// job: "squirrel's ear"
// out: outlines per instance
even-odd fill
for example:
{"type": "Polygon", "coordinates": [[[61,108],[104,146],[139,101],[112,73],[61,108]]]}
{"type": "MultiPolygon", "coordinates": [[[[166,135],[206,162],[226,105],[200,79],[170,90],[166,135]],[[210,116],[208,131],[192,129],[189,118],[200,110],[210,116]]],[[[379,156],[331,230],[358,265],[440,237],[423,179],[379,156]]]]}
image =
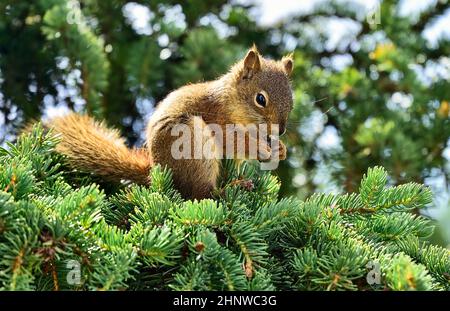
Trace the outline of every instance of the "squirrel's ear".
{"type": "Polygon", "coordinates": [[[289,76],[292,74],[294,62],[293,59],[293,53],[291,53],[286,56],[283,57],[281,61],[283,65],[285,71],[288,76],[289,76]]]}
{"type": "Polygon", "coordinates": [[[242,76],[243,79],[250,79],[256,72],[260,70],[261,66],[259,53],[255,45],[247,52],[247,54],[245,58],[244,57],[242,76]]]}

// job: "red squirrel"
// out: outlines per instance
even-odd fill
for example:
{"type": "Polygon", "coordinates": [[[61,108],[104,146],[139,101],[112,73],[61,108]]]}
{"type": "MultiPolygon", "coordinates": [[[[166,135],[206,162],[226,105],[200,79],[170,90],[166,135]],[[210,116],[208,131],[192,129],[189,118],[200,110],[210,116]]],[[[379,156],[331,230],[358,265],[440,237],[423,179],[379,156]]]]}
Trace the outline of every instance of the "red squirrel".
{"type": "MultiPolygon", "coordinates": [[[[277,124],[281,133],[285,131],[288,115],[292,109],[293,101],[290,78],[293,68],[293,59],[291,54],[278,61],[263,58],[254,45],[247,53],[245,57],[232,66],[229,72],[213,81],[186,85],[172,92],[158,105],[147,126],[145,147],[141,149],[128,149],[118,131],[108,128],[101,122],[96,121],[89,116],[72,113],[68,115],[51,119],[46,125],[61,135],[61,141],[57,147],[57,151],[67,156],[70,164],[75,168],[95,174],[109,181],[129,180],[139,184],[150,184],[149,169],[156,164],[169,167],[173,173],[174,184],[184,197],[201,199],[211,196],[211,192],[215,189],[220,172],[220,159],[209,158],[175,159],[171,153],[171,146],[177,138],[172,135],[171,131],[176,124],[184,124],[190,127],[199,126],[207,129],[210,124],[216,124],[224,128],[227,124],[257,125],[264,124],[270,125],[277,124]]],[[[275,154],[267,141],[258,145],[258,159],[267,159],[275,156],[280,160],[286,159],[286,147],[280,140],[275,154]]],[[[247,137],[245,147],[248,148],[250,138],[247,137]]]]}

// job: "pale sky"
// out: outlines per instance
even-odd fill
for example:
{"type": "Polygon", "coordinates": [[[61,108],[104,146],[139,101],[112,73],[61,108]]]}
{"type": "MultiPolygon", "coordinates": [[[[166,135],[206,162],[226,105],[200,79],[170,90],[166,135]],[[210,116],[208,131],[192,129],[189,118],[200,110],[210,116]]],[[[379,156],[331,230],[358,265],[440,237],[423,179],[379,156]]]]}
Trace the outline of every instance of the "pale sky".
{"type": "MultiPolygon", "coordinates": [[[[300,13],[307,13],[312,11],[315,5],[326,2],[325,0],[264,0],[235,0],[236,3],[254,3],[258,5],[254,16],[262,26],[270,26],[291,16],[300,13]]],[[[443,34],[450,37],[450,8],[443,17],[432,23],[432,25],[424,32],[424,36],[434,45],[438,38],[443,34]]],[[[400,0],[400,16],[411,16],[416,17],[420,12],[424,10],[432,4],[437,2],[437,0],[400,0]]],[[[337,2],[348,3],[354,3],[360,6],[366,12],[376,9],[380,0],[340,0],[337,2]]],[[[333,28],[339,32],[343,29],[333,28]]]]}
{"type": "MultiPolygon", "coordinates": [[[[253,3],[257,5],[250,13],[260,25],[269,27],[279,22],[287,19],[292,15],[311,12],[315,5],[326,2],[326,0],[235,0],[231,3],[253,3]]],[[[149,35],[153,33],[151,25],[151,21],[154,15],[146,6],[131,2],[123,7],[123,13],[132,25],[136,32],[143,35],[149,35]]],[[[445,36],[450,37],[450,9],[446,11],[443,17],[431,22],[429,27],[425,30],[424,35],[431,45],[435,45],[440,36],[445,36]]],[[[399,6],[400,16],[406,16],[417,17],[419,13],[438,0],[401,0],[399,6]]],[[[363,17],[377,8],[380,0],[338,0],[338,2],[355,4],[361,7],[360,13],[363,17]]],[[[184,16],[182,15],[181,6],[176,6],[166,12],[166,18],[174,22],[179,26],[183,27],[184,23],[184,16]]],[[[347,30],[349,23],[346,25],[337,23],[331,19],[332,36],[331,40],[335,41],[339,41],[343,33],[347,30]]],[[[327,28],[326,24],[323,28],[327,28]]]]}

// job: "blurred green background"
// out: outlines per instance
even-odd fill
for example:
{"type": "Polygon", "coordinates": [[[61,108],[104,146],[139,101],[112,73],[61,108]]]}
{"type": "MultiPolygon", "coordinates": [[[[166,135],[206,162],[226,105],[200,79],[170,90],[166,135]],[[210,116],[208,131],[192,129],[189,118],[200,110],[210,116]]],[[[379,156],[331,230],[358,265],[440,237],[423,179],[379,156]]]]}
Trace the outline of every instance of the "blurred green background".
{"type": "Polygon", "coordinates": [[[122,130],[131,145],[142,145],[145,125],[157,103],[172,90],[186,83],[212,79],[223,73],[254,43],[266,57],[277,58],[289,52],[295,52],[295,70],[292,78],[295,96],[295,105],[285,139],[289,149],[289,157],[276,172],[283,181],[282,194],[304,198],[315,192],[353,192],[368,167],[379,165],[386,167],[392,177],[391,185],[412,181],[428,184],[435,194],[435,201],[425,212],[440,223],[432,240],[443,245],[450,245],[450,145],[450,12],[447,0],[364,1],[212,0],[168,1],[32,0],[22,1],[0,0],[0,144],[13,140],[19,128],[30,119],[46,118],[65,113],[70,109],[88,112],[122,130]]]}

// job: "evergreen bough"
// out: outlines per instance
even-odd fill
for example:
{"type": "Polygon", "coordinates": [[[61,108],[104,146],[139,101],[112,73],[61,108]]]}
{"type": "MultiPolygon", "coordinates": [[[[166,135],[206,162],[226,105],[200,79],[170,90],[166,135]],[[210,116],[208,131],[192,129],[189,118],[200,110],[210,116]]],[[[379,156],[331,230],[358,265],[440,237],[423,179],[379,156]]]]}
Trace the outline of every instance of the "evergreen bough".
{"type": "Polygon", "coordinates": [[[304,202],[294,198],[278,199],[279,180],[268,172],[260,172],[256,165],[248,162],[238,166],[231,161],[224,162],[224,175],[213,199],[198,201],[184,201],[173,186],[169,170],[156,166],[151,170],[152,183],[150,187],[131,185],[107,185],[95,182],[93,177],[67,168],[63,157],[53,151],[59,139],[36,126],[31,134],[21,136],[16,143],[0,150],[0,289],[5,290],[295,290],[450,290],[450,265],[449,250],[429,244],[426,239],[433,231],[432,222],[416,212],[430,202],[433,195],[427,187],[413,183],[388,188],[388,175],[382,167],[370,168],[362,181],[358,193],[341,195],[315,194],[304,202]],[[73,276],[79,268],[78,278],[73,276]]]}

